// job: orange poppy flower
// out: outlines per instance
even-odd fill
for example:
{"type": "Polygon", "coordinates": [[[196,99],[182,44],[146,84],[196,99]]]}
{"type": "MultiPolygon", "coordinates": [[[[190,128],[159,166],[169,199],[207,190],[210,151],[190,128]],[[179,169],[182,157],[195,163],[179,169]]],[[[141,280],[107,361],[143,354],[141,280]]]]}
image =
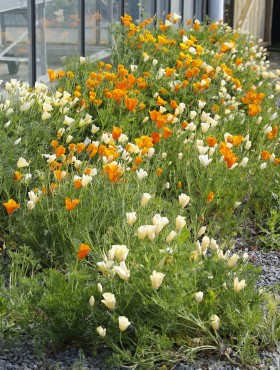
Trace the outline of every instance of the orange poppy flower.
{"type": "Polygon", "coordinates": [[[163,106],[167,104],[167,101],[165,101],[159,96],[158,95],[157,102],[158,107],[159,106],[163,106]]]}
{"type": "Polygon", "coordinates": [[[74,185],[76,189],[78,189],[82,187],[82,181],[78,179],[75,179],[74,181],[74,185]]]}
{"type": "Polygon", "coordinates": [[[66,72],[67,77],[72,78],[76,77],[75,76],[73,72],[69,71],[66,72]]]}
{"type": "Polygon", "coordinates": [[[181,89],[181,85],[180,84],[176,84],[174,88],[174,92],[176,92],[180,90],[181,89]]]}
{"type": "Polygon", "coordinates": [[[174,100],[173,99],[170,103],[170,106],[174,109],[176,109],[178,106],[177,102],[174,100]]]}
{"type": "Polygon", "coordinates": [[[259,113],[260,111],[261,113],[261,109],[259,105],[255,104],[249,104],[249,110],[248,112],[249,116],[253,116],[259,113]]]}
{"type": "Polygon", "coordinates": [[[229,135],[228,137],[227,135],[226,141],[229,143],[234,144],[232,145],[237,146],[239,145],[244,141],[244,137],[241,135],[233,136],[229,135]]]}
{"type": "Polygon", "coordinates": [[[174,68],[166,67],[165,71],[166,73],[166,77],[170,77],[172,74],[176,72],[176,69],[174,68]]]}
{"type": "Polygon", "coordinates": [[[145,109],[146,105],[145,103],[140,103],[139,108],[138,106],[139,110],[141,110],[145,109]]]}
{"type": "Polygon", "coordinates": [[[215,137],[209,136],[208,138],[207,136],[206,142],[207,140],[207,145],[210,147],[214,147],[216,145],[217,141],[215,137]]]}
{"type": "Polygon", "coordinates": [[[117,182],[120,180],[120,176],[123,174],[123,170],[118,166],[119,165],[115,163],[111,163],[104,166],[103,167],[107,174],[111,182],[117,182]]]}
{"type": "Polygon", "coordinates": [[[125,27],[129,27],[131,23],[132,19],[132,17],[130,15],[126,14],[123,15],[125,16],[121,16],[121,19],[123,23],[125,26],[125,27]]]}
{"type": "Polygon", "coordinates": [[[120,137],[123,131],[122,130],[120,127],[117,127],[113,126],[112,135],[113,139],[116,140],[120,137]]]}
{"type": "Polygon", "coordinates": [[[10,215],[16,210],[14,209],[20,208],[20,204],[18,204],[12,199],[11,199],[7,202],[3,203],[3,205],[6,209],[9,215],[10,215]]]}
{"type": "Polygon", "coordinates": [[[87,146],[83,143],[78,143],[76,148],[77,154],[81,153],[85,148],[87,146]]]}
{"type": "Polygon", "coordinates": [[[62,146],[57,147],[55,151],[56,157],[58,158],[63,154],[65,154],[65,150],[64,146],[60,145],[62,146]]]}
{"type": "Polygon", "coordinates": [[[229,168],[231,168],[234,164],[238,162],[239,158],[237,157],[231,152],[229,156],[224,157],[225,162],[226,161],[228,169],[229,168]]]}
{"type": "Polygon", "coordinates": [[[165,127],[167,126],[163,127],[163,137],[166,139],[170,137],[172,135],[173,131],[174,130],[170,130],[168,127],[165,127]]]}
{"type": "Polygon", "coordinates": [[[176,63],[176,68],[179,69],[183,67],[183,62],[179,60],[177,60],[176,63]]]}
{"type": "Polygon", "coordinates": [[[218,113],[220,109],[220,106],[218,104],[214,104],[211,108],[212,112],[214,113],[218,113]]]}
{"type": "Polygon", "coordinates": [[[207,197],[207,200],[209,203],[213,201],[214,197],[214,192],[210,192],[207,197]]]}
{"type": "Polygon", "coordinates": [[[261,154],[262,159],[265,160],[269,160],[271,156],[271,155],[268,151],[264,150],[261,154]]]}
{"type": "Polygon", "coordinates": [[[155,110],[151,111],[149,111],[150,117],[152,120],[152,121],[156,122],[161,115],[161,113],[155,110]]]}
{"type": "Polygon", "coordinates": [[[119,102],[121,98],[125,95],[125,91],[120,89],[116,89],[111,92],[113,99],[117,102],[119,102]]]}
{"type": "Polygon", "coordinates": [[[76,205],[80,203],[80,200],[78,199],[74,199],[72,202],[71,198],[67,197],[65,200],[65,206],[68,211],[72,211],[76,206],[76,205]]]}
{"type": "Polygon", "coordinates": [[[89,100],[92,102],[93,101],[96,99],[96,93],[94,92],[90,92],[89,100]]]}
{"type": "Polygon", "coordinates": [[[153,132],[149,135],[152,137],[153,141],[152,140],[153,144],[155,144],[161,140],[161,134],[157,132],[153,132]]]}
{"type": "Polygon", "coordinates": [[[138,103],[138,99],[136,98],[129,98],[125,97],[125,100],[124,100],[126,108],[130,111],[135,112],[135,108],[138,103]]]}
{"type": "Polygon", "coordinates": [[[278,130],[278,126],[276,125],[275,125],[272,130],[272,131],[268,133],[268,139],[270,139],[270,140],[276,137],[277,135],[278,130]]]}
{"type": "Polygon", "coordinates": [[[135,162],[135,165],[141,164],[140,163],[144,160],[140,157],[138,155],[135,159],[134,164],[135,162]]]}
{"type": "Polygon", "coordinates": [[[76,144],[72,143],[70,143],[68,149],[69,147],[69,151],[71,152],[75,151],[76,147],[76,144]]]}
{"type": "Polygon", "coordinates": [[[101,105],[103,101],[99,99],[99,101],[97,98],[95,101],[94,99],[94,104],[99,105],[101,105]]]}
{"type": "Polygon", "coordinates": [[[85,258],[90,251],[91,249],[89,245],[82,243],[79,248],[77,255],[77,258],[80,260],[85,258]]]}
{"type": "Polygon", "coordinates": [[[236,58],[235,63],[237,67],[239,65],[243,62],[242,58],[236,58]]]}
{"type": "Polygon", "coordinates": [[[53,161],[50,166],[50,170],[53,170],[51,171],[55,170],[59,170],[61,167],[61,163],[57,162],[58,161],[53,161]]]}
{"type": "Polygon", "coordinates": [[[58,145],[58,141],[56,140],[52,140],[50,144],[51,144],[51,146],[55,149],[58,145]]]}
{"type": "Polygon", "coordinates": [[[67,172],[59,170],[55,170],[54,173],[55,178],[59,181],[63,179],[67,176],[67,172]]]}
{"type": "Polygon", "coordinates": [[[138,149],[149,148],[153,147],[153,141],[152,137],[146,136],[142,135],[144,136],[139,137],[141,138],[136,138],[135,141],[136,145],[140,148],[138,149]]]}
{"type": "Polygon", "coordinates": [[[115,148],[110,146],[109,148],[105,148],[104,153],[105,157],[106,156],[109,161],[110,158],[110,161],[117,158],[120,155],[115,148]]]}
{"type": "Polygon", "coordinates": [[[49,69],[47,72],[48,72],[49,76],[50,82],[52,82],[56,79],[55,75],[54,70],[49,69]]]}
{"type": "Polygon", "coordinates": [[[55,183],[51,183],[50,186],[50,192],[51,194],[55,193],[56,189],[60,186],[59,185],[55,183]]]}
{"type": "Polygon", "coordinates": [[[158,168],[156,172],[158,177],[159,176],[161,175],[163,170],[160,168],[158,168]]]}
{"type": "Polygon", "coordinates": [[[16,182],[21,180],[22,176],[23,176],[19,171],[15,171],[14,176],[14,181],[16,181],[16,182]]]}

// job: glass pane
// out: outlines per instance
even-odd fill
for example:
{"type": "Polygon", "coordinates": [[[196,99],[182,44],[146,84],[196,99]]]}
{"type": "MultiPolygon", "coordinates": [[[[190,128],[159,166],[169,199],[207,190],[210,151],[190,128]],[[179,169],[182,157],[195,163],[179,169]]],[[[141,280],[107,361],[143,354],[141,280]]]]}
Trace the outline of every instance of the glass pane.
{"type": "Polygon", "coordinates": [[[79,17],[78,0],[49,0],[45,1],[39,0],[39,4],[37,6],[37,44],[37,75],[40,76],[45,74],[47,69],[58,69],[62,68],[64,57],[79,55],[78,41],[79,27],[79,17]]]}
{"type": "Polygon", "coordinates": [[[160,20],[165,20],[167,15],[168,15],[168,7],[169,1],[167,0],[158,0],[157,3],[157,18],[162,19],[160,20]]]}
{"type": "Polygon", "coordinates": [[[130,15],[133,19],[133,23],[135,24],[139,23],[140,19],[140,5],[139,0],[129,0],[125,1],[125,13],[130,15]]]}
{"type": "Polygon", "coordinates": [[[0,76],[5,82],[10,80],[12,78],[21,79],[28,82],[28,39],[27,16],[27,1],[9,0],[1,0],[0,3],[0,76]]]}
{"type": "Polygon", "coordinates": [[[119,0],[112,0],[113,12],[113,23],[118,23],[120,22],[121,10],[121,1],[119,0]]]}
{"type": "Polygon", "coordinates": [[[140,6],[139,13],[140,11],[141,20],[145,20],[146,19],[154,16],[153,11],[153,1],[149,0],[141,0],[140,2],[140,6]]]}
{"type": "Polygon", "coordinates": [[[108,48],[111,42],[110,31],[110,25],[113,20],[113,11],[112,0],[85,0],[85,23],[86,55],[94,55],[95,53],[108,48]]]}

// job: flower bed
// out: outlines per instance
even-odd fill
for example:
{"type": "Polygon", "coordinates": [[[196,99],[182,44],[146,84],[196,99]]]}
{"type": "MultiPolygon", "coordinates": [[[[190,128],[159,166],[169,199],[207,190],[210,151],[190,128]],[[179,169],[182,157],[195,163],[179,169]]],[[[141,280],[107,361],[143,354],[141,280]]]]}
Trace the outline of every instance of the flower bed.
{"type": "Polygon", "coordinates": [[[254,286],[260,271],[249,263],[246,254],[232,253],[233,239],[251,221],[260,222],[279,206],[279,149],[277,107],[276,103],[280,86],[276,74],[269,72],[264,50],[248,34],[233,30],[225,24],[214,23],[203,25],[196,21],[183,26],[175,13],[153,28],[152,18],[136,26],[127,14],[122,19],[123,25],[115,29],[115,43],[111,63],[91,62],[83,58],[69,62],[67,71],[49,71],[50,80],[58,83],[51,89],[38,82],[32,90],[26,83],[13,80],[5,85],[9,96],[0,106],[1,133],[3,140],[1,148],[2,230],[11,273],[8,290],[3,280],[1,305],[3,329],[10,333],[9,325],[14,323],[35,336],[37,345],[49,343],[52,350],[69,343],[96,348],[106,345],[115,351],[114,362],[148,368],[161,364],[171,364],[205,350],[223,351],[228,357],[232,351],[241,363],[257,363],[259,349],[274,345],[279,338],[279,319],[277,315],[277,298],[264,290],[256,291],[254,286]]]}

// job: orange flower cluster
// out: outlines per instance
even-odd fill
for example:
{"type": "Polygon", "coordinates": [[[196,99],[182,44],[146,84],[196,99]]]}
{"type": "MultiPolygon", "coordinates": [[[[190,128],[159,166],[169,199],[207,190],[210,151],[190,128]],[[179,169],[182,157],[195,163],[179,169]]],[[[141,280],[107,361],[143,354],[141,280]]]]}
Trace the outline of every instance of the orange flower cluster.
{"type": "MultiPolygon", "coordinates": [[[[65,72],[60,70],[55,71],[51,69],[50,69],[47,71],[49,76],[50,82],[53,82],[54,80],[62,78],[65,74],[65,72]]],[[[72,78],[72,75],[70,75],[70,71],[69,70],[68,74],[67,74],[69,78],[72,78]]]]}
{"type": "Polygon", "coordinates": [[[235,155],[231,150],[226,144],[227,143],[223,142],[220,145],[220,152],[223,156],[224,159],[227,164],[227,167],[230,168],[236,163],[238,162],[239,158],[235,156],[235,155]]]}
{"type": "Polygon", "coordinates": [[[248,106],[248,114],[249,116],[253,116],[261,112],[261,108],[260,104],[263,99],[264,99],[265,95],[264,93],[257,93],[253,90],[246,92],[246,96],[241,98],[241,101],[248,106]]]}
{"type": "Polygon", "coordinates": [[[104,166],[103,167],[109,178],[111,182],[115,183],[120,181],[120,177],[123,173],[123,169],[118,164],[113,162],[113,163],[108,164],[104,166]]]}

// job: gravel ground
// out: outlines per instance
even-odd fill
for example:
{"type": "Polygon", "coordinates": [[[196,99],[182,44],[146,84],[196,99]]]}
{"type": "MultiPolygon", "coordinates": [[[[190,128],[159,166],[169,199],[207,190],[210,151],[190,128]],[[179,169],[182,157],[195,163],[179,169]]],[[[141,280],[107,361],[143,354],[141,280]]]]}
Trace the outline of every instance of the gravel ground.
{"type": "MultiPolygon", "coordinates": [[[[105,350],[95,355],[88,355],[76,348],[68,348],[51,357],[41,352],[39,360],[32,346],[32,340],[26,339],[17,346],[10,347],[8,343],[0,339],[0,370],[98,370],[121,370],[121,367],[104,366],[104,360],[110,356],[110,352],[105,350]]],[[[236,370],[251,369],[280,370],[280,347],[276,353],[264,352],[260,354],[261,360],[261,364],[257,367],[240,367],[229,362],[226,357],[222,357],[218,358],[214,356],[205,358],[200,358],[197,362],[190,364],[183,361],[172,368],[175,370],[236,370]]],[[[280,251],[271,251],[265,252],[252,248],[244,247],[242,240],[237,240],[235,250],[241,250],[248,253],[250,262],[255,265],[262,267],[262,273],[257,284],[257,288],[266,287],[274,287],[277,283],[280,287],[280,251]]]]}

